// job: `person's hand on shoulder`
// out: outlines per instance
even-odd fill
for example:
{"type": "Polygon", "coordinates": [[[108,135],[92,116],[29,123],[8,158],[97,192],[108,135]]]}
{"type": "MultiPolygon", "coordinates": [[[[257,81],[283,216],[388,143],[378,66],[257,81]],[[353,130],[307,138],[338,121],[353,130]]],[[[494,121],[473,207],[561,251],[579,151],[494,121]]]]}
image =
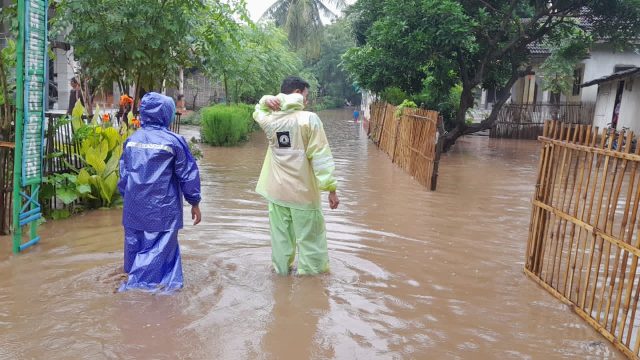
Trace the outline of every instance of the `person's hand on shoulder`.
{"type": "Polygon", "coordinates": [[[281,107],[281,105],[280,101],[277,97],[273,96],[271,97],[265,101],[265,104],[273,111],[280,111],[281,107]]]}

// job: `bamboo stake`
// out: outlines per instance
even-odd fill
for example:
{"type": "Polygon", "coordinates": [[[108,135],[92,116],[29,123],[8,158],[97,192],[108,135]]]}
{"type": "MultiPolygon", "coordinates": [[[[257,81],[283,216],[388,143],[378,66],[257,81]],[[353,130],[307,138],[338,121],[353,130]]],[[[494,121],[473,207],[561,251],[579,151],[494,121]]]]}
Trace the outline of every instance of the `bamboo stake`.
{"type": "MultiPolygon", "coordinates": [[[[613,227],[617,205],[623,182],[626,169],[627,160],[622,160],[621,173],[617,180],[617,184],[614,185],[618,171],[618,167],[620,160],[616,159],[614,167],[614,172],[607,209],[608,209],[609,215],[606,220],[605,228],[605,232],[613,235],[613,227]],[[612,199],[611,194],[615,185],[615,191],[612,199]]],[[[604,270],[603,284],[600,298],[600,302],[598,306],[598,312],[596,320],[600,323],[600,318],[602,314],[602,307],[605,299],[606,289],[606,282],[609,275],[609,269],[611,254],[611,243],[607,241],[607,253],[604,270]]],[[[624,134],[621,132],[618,137],[618,144],[623,144],[624,134]]],[[[630,146],[630,142],[627,144],[625,152],[629,153],[630,146]]],[[[607,319],[605,316],[604,321],[606,327],[607,319]]],[[[611,282],[615,282],[615,277],[613,277],[611,282]]],[[[607,307],[607,317],[609,312],[607,307]]],[[[624,237],[618,237],[621,239],[624,237]]]]}
{"type": "MultiPolygon", "coordinates": [[[[587,203],[591,179],[591,176],[595,153],[587,153],[588,159],[587,181],[582,198],[583,203],[580,218],[581,221],[590,221],[592,205],[593,201],[593,196],[591,199],[586,219],[585,216],[585,212],[587,203]]],[[[581,290],[580,283],[581,285],[584,264],[588,242],[587,234],[585,232],[584,246],[582,249],[582,254],[579,268],[578,279],[576,283],[576,304],[580,300],[581,290]]],[[[592,138],[590,146],[595,148],[598,135],[598,129],[596,126],[592,134],[592,138]]],[[[582,227],[578,227],[578,242],[581,242],[583,231],[582,227]]],[[[588,131],[591,131],[592,127],[588,127],[588,131]]]]}
{"type": "MultiPolygon", "coordinates": [[[[620,333],[623,334],[626,323],[626,321],[630,307],[632,291],[635,280],[637,269],[638,261],[638,257],[635,253],[632,257],[632,264],[630,268],[631,273],[630,276],[626,294],[626,302],[624,308],[623,317],[621,323],[621,328],[620,333]]],[[[637,308],[638,296],[639,294],[637,290],[634,299],[634,307],[630,309],[632,312],[629,325],[627,338],[625,342],[627,346],[630,344],[630,339],[632,334],[633,328],[633,324],[635,320],[635,313],[637,308]]],[[[636,241],[635,248],[640,248],[640,236],[638,236],[636,241]]],[[[638,222],[636,230],[640,231],[640,222],[638,222]]],[[[630,240],[633,235],[634,234],[630,234],[628,238],[630,240]]],[[[638,152],[639,148],[635,150],[638,152]]],[[[623,337],[621,334],[621,341],[623,337]]]]}
{"type": "MultiPolygon", "coordinates": [[[[569,277],[572,256],[575,231],[576,225],[572,224],[569,236],[570,241],[568,248],[569,252],[565,272],[564,287],[562,293],[569,298],[571,297],[567,295],[567,286],[569,289],[569,295],[571,291],[571,286],[569,282],[573,280],[573,276],[569,277]]],[[[576,160],[576,167],[573,172],[578,173],[578,167],[581,163],[580,170],[580,176],[575,176],[580,178],[577,186],[578,192],[573,209],[573,214],[576,218],[578,216],[578,212],[582,188],[582,184],[584,179],[584,171],[586,163],[580,161],[581,157],[581,153],[578,153],[578,156],[576,160]]],[[[578,143],[583,144],[585,140],[585,128],[583,125],[579,125],[579,136],[578,143]]],[[[576,255],[574,259],[578,257],[579,247],[576,245],[576,255]]],[[[566,225],[563,231],[563,238],[566,231],[566,225]]],[[[575,193],[575,177],[573,187],[575,193]]],[[[575,260],[574,260],[573,266],[575,269],[575,260]]],[[[584,160],[587,157],[585,153],[584,160]]],[[[588,140],[588,134],[586,138],[588,140]]],[[[578,241],[577,245],[579,245],[578,241]]]]}
{"type": "MultiPolygon", "coordinates": [[[[572,151],[565,147],[563,150],[563,154],[560,173],[560,185],[558,188],[559,195],[562,199],[559,204],[559,208],[564,211],[570,174],[570,168],[572,153],[572,151]],[[568,159],[569,166],[567,168],[567,177],[564,176],[565,168],[568,159]]],[[[556,242],[555,251],[553,257],[553,263],[551,271],[551,278],[550,285],[553,286],[554,274],[559,282],[559,275],[562,259],[562,248],[565,240],[560,235],[560,228],[562,227],[563,219],[558,219],[555,232],[556,242]],[[558,262],[558,272],[556,275],[556,259],[558,262]]],[[[569,143],[572,129],[571,125],[568,124],[565,142],[569,143]]],[[[559,283],[557,281],[555,285],[559,287],[559,283]]]]}
{"type": "MultiPolygon", "coordinates": [[[[536,268],[541,250],[542,241],[539,237],[539,229],[543,228],[542,220],[543,210],[534,205],[533,210],[534,219],[532,224],[533,228],[530,241],[532,247],[530,255],[530,269],[537,273],[538,269],[536,268]]],[[[543,146],[541,156],[541,164],[539,168],[538,175],[536,182],[536,191],[533,200],[543,200],[543,196],[546,186],[547,165],[549,158],[550,150],[553,146],[543,141],[543,146]]],[[[546,122],[543,131],[546,137],[552,126],[551,122],[546,122]]]]}
{"type": "MultiPolygon", "coordinates": [[[[640,191],[636,191],[636,196],[634,200],[633,193],[635,184],[638,162],[632,162],[632,169],[623,218],[619,234],[619,238],[624,238],[626,233],[629,211],[631,203],[633,201],[633,206],[631,218],[631,222],[626,242],[630,244],[634,231],[640,198],[640,191]]],[[[607,305],[607,313],[604,318],[607,319],[609,315],[608,311],[613,297],[614,289],[616,284],[614,280],[617,275],[617,271],[621,252],[623,253],[619,285],[619,289],[617,296],[612,318],[611,331],[614,335],[617,324],[616,318],[618,318],[622,296],[622,291],[625,282],[628,253],[619,248],[616,254],[616,260],[614,266],[614,272],[610,283],[609,298],[607,305]]],[[[627,145],[626,152],[630,151],[633,138],[633,133],[630,132],[627,137],[627,145]]],[[[640,147],[636,147],[636,154],[640,151],[640,147]]]]}
{"type": "MultiPolygon", "coordinates": [[[[604,199],[604,195],[608,177],[609,162],[610,158],[609,156],[605,156],[602,183],[600,189],[600,193],[598,201],[596,217],[594,223],[594,227],[598,228],[600,223],[600,216],[602,212],[602,204],[604,199]]],[[[594,268],[589,267],[594,270],[595,275],[595,279],[589,303],[589,309],[588,313],[591,314],[593,310],[599,274],[599,270],[603,255],[604,239],[601,238],[599,248],[597,262],[597,266],[594,268]]],[[[608,150],[612,148],[614,138],[613,133],[609,134],[608,150]]],[[[594,234],[594,247],[597,240],[598,240],[597,235],[594,234]]]]}
{"type": "MultiPolygon", "coordinates": [[[[577,177],[579,161],[579,152],[578,157],[575,162],[573,160],[573,154],[578,151],[572,149],[569,152],[567,181],[565,187],[565,194],[566,196],[569,179],[573,173],[573,180],[571,186],[571,192],[567,195],[569,195],[568,203],[566,203],[566,210],[563,203],[562,210],[570,214],[570,209],[574,194],[577,177]],[[571,172],[571,164],[575,163],[573,170],[571,172]]],[[[566,233],[566,229],[569,222],[564,220],[564,226],[562,226],[562,232],[560,236],[561,241],[560,246],[559,259],[556,282],[558,289],[560,286],[560,281],[564,248],[566,233]]],[[[579,126],[574,127],[572,125],[573,131],[573,136],[572,143],[576,143],[578,141],[578,137],[582,137],[579,126]]],[[[564,286],[566,289],[566,283],[568,276],[568,268],[570,263],[571,257],[572,245],[567,249],[569,250],[567,262],[567,270],[565,271],[564,286]]],[[[556,230],[560,233],[560,227],[556,230]]]]}
{"type": "MultiPolygon", "coordinates": [[[[530,219],[530,225],[528,235],[528,242],[525,257],[527,261],[526,267],[530,269],[533,263],[532,258],[533,252],[535,248],[535,233],[538,226],[539,208],[535,206],[532,206],[532,211],[530,219]]],[[[533,200],[538,199],[540,194],[542,174],[543,174],[543,166],[546,156],[546,146],[543,142],[543,147],[541,151],[541,155],[539,160],[535,191],[533,196],[533,200]]],[[[549,123],[547,120],[544,124],[543,135],[546,135],[549,123]]]]}
{"type": "MultiPolygon", "coordinates": [[[[542,215],[541,223],[540,238],[540,249],[538,258],[536,264],[536,273],[542,277],[544,258],[548,241],[546,235],[550,218],[550,213],[544,212],[542,215]]],[[[556,147],[552,145],[549,148],[548,170],[546,173],[544,192],[542,202],[547,203],[549,200],[552,189],[551,179],[554,177],[553,173],[554,165],[556,161],[554,156],[556,147]]],[[[554,122],[550,132],[553,138],[555,138],[559,129],[558,124],[554,122]]]]}
{"type": "MultiPolygon", "coordinates": [[[[553,281],[559,242],[560,241],[558,232],[554,230],[556,226],[556,223],[561,224],[563,220],[553,215],[550,228],[550,244],[549,252],[550,258],[547,264],[545,277],[545,281],[553,286],[553,281]]],[[[547,203],[552,207],[557,207],[553,200],[558,197],[562,196],[561,204],[563,205],[567,194],[562,192],[562,188],[567,151],[567,147],[561,146],[562,150],[562,159],[560,163],[560,171],[555,173],[556,175],[554,179],[551,197],[547,203]],[[558,186],[556,186],[556,182],[559,182],[558,186]]],[[[564,132],[566,128],[566,141],[562,143],[568,142],[570,134],[569,129],[562,122],[559,140],[560,138],[562,140],[565,136],[564,132]]]]}
{"type": "MultiPolygon", "coordinates": [[[[580,305],[581,309],[585,307],[586,300],[586,296],[588,292],[588,286],[592,268],[593,263],[593,259],[595,248],[596,237],[595,234],[591,240],[590,252],[589,257],[589,264],[586,270],[587,274],[584,284],[584,290],[582,300],[580,305]]],[[[595,174],[596,178],[594,182],[594,186],[592,190],[592,196],[589,208],[589,217],[586,219],[590,220],[591,218],[592,205],[596,195],[597,184],[600,171],[600,166],[602,162],[602,155],[598,160],[596,164],[595,174]]],[[[600,146],[604,148],[606,129],[603,129],[602,133],[600,146]]],[[[605,170],[603,173],[603,188],[606,181],[606,165],[605,166],[605,170]]],[[[597,210],[595,224],[597,224],[600,212],[601,211],[597,210]]],[[[601,207],[602,196],[601,195],[598,205],[598,209],[602,208],[601,207]]],[[[604,163],[608,165],[608,158],[606,158],[604,163]]]]}

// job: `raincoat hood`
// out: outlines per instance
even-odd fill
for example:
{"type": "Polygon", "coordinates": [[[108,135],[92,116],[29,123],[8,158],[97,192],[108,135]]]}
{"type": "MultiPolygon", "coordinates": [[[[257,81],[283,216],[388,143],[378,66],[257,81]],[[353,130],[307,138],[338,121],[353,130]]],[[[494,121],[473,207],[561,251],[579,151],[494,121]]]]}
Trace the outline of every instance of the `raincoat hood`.
{"type": "Polygon", "coordinates": [[[142,126],[149,125],[154,125],[158,126],[169,127],[174,118],[176,109],[175,104],[172,98],[154,92],[150,92],[143,97],[140,104],[140,119],[142,126]]]}
{"type": "Polygon", "coordinates": [[[276,96],[280,101],[281,105],[281,111],[289,111],[304,110],[304,99],[302,95],[298,93],[286,94],[281,93],[276,96]]]}

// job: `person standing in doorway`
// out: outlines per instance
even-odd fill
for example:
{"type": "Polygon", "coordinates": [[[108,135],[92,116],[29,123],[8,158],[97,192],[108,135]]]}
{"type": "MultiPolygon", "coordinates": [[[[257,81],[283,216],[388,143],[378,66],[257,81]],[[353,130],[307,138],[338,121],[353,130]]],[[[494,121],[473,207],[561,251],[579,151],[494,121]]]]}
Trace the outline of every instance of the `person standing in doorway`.
{"type": "Polygon", "coordinates": [[[328,191],[329,208],[336,209],[340,203],[336,192],[337,182],[334,174],[335,166],[331,150],[328,143],[321,120],[315,113],[304,111],[310,84],[298,77],[288,77],[281,84],[281,94],[274,96],[264,96],[257,105],[253,116],[267,136],[269,145],[258,182],[255,191],[268,200],[272,250],[272,261],[276,272],[281,275],[287,275],[292,271],[297,248],[298,252],[297,275],[314,275],[329,271],[329,264],[325,223],[321,208],[320,191],[328,191]]]}
{"type": "Polygon", "coordinates": [[[79,99],[83,107],[85,105],[82,92],[80,84],[77,78],[73,77],[70,81],[71,90],[70,90],[68,107],[67,111],[67,115],[71,115],[74,107],[79,99]]]}

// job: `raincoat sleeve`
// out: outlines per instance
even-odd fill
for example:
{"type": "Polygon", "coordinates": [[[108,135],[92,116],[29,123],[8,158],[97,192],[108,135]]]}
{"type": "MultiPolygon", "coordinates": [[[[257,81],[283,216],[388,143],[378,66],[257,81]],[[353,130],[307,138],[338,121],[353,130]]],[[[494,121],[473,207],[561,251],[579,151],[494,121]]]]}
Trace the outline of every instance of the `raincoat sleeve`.
{"type": "Polygon", "coordinates": [[[180,187],[185,198],[188,203],[193,206],[197,206],[201,200],[201,188],[199,170],[195,160],[191,154],[188,146],[185,140],[180,136],[177,137],[179,143],[176,147],[175,169],[175,173],[179,181],[180,187]]]}
{"type": "Polygon", "coordinates": [[[253,118],[260,126],[264,128],[266,117],[272,113],[273,111],[266,105],[266,101],[272,98],[275,98],[279,100],[283,110],[286,104],[286,99],[284,94],[278,94],[277,96],[267,95],[263,96],[255,107],[255,110],[253,114],[253,118]]]}
{"type": "Polygon", "coordinates": [[[122,197],[124,198],[125,194],[126,187],[128,179],[128,172],[126,167],[126,163],[125,159],[128,140],[123,144],[123,149],[122,154],[119,161],[119,172],[118,189],[122,197]]]}
{"type": "Polygon", "coordinates": [[[334,174],[335,168],[335,164],[323,126],[322,122],[316,114],[311,114],[309,121],[308,132],[308,142],[306,152],[306,156],[311,162],[316,181],[320,190],[325,191],[335,191],[337,187],[337,181],[334,174]]]}

